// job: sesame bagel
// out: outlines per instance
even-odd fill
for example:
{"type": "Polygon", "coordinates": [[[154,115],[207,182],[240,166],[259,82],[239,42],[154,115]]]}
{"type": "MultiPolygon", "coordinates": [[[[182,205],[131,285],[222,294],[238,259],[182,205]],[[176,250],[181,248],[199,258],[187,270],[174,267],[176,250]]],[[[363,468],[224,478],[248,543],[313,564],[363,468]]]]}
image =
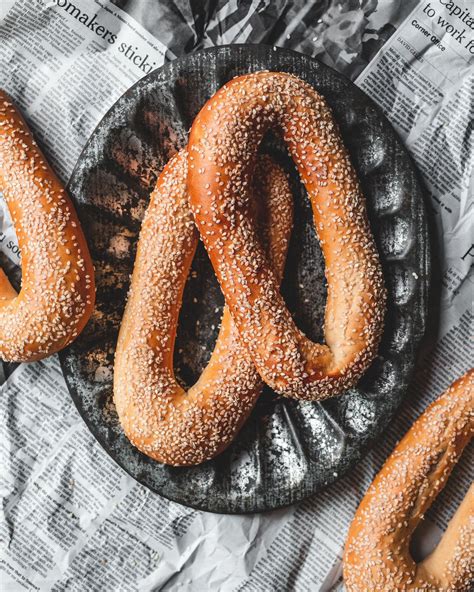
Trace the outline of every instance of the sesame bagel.
{"type": "Polygon", "coordinates": [[[290,397],[313,400],[335,396],[356,382],[375,357],[383,326],[385,303],[385,292],[380,262],[367,217],[365,203],[354,171],[329,108],[324,99],[311,87],[296,77],[288,74],[263,71],[238,77],[223,86],[204,106],[193,123],[188,144],[188,185],[190,200],[196,223],[218,278],[233,319],[261,377],[277,392],[290,397]],[[312,343],[296,326],[282,298],[274,271],[268,267],[254,227],[246,214],[248,203],[254,196],[249,190],[254,173],[258,146],[269,128],[281,134],[301,176],[311,202],[315,226],[325,260],[328,286],[324,328],[325,344],[312,343]]]}
{"type": "Polygon", "coordinates": [[[474,584],[474,485],[471,486],[434,551],[420,563],[416,564],[410,556],[409,547],[411,537],[424,514],[446,483],[448,477],[465,447],[474,436],[474,368],[458,380],[422,414],[395,449],[368,490],[357,511],[348,533],[344,556],[344,576],[347,592],[365,592],[370,589],[385,592],[415,592],[419,591],[454,592],[469,592],[474,584]]]}
{"type": "Polygon", "coordinates": [[[25,122],[7,94],[0,90],[0,188],[9,209],[21,252],[22,280],[18,295],[4,272],[0,269],[0,359],[12,362],[26,362],[41,359],[62,349],[75,339],[84,327],[93,310],[95,295],[93,266],[77,215],[67,194],[35,142],[25,122]]]}
{"type": "MultiPolygon", "coordinates": [[[[225,306],[216,344],[208,364],[197,382],[186,392],[176,381],[173,368],[173,352],[183,291],[198,241],[198,235],[189,206],[186,184],[187,174],[187,153],[183,149],[165,167],[158,180],[142,224],[128,301],[121,325],[115,358],[114,377],[114,400],[121,423],[128,438],[141,451],[156,460],[171,465],[194,465],[213,458],[229,445],[252,409],[262,387],[262,383],[231,319],[229,311],[225,306]]],[[[268,265],[274,269],[277,279],[282,277],[292,221],[292,197],[285,174],[267,157],[262,157],[257,168],[253,190],[259,195],[262,211],[258,217],[265,225],[258,224],[263,243],[267,245],[268,265]]],[[[256,218],[254,212],[247,212],[251,220],[256,218]]]]}

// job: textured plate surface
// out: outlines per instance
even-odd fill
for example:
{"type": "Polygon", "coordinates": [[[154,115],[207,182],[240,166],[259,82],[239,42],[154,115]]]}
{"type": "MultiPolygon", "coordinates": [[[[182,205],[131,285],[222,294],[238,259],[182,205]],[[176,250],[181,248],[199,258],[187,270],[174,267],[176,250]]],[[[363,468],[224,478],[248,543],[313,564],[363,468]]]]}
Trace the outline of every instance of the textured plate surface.
{"type": "MultiPolygon", "coordinates": [[[[266,510],[290,504],[322,489],[350,469],[390,422],[405,392],[414,364],[417,347],[425,327],[429,273],[427,229],[422,193],[411,160],[380,110],[356,86],[318,61],[294,52],[261,46],[230,46],[206,50],[175,61],[150,74],[120,98],[98,126],[79,160],[68,189],[76,202],[92,252],[97,274],[97,310],[81,337],[60,355],[66,379],[79,411],[97,440],[124,469],[147,487],[177,502],[211,511],[236,513],[266,510]],[[113,354],[129,283],[140,224],[159,170],[187,140],[187,132],[200,107],[219,87],[234,76],[263,69],[292,72],[308,82],[326,97],[340,126],[367,199],[370,221],[381,256],[389,296],[385,330],[377,360],[356,388],[335,399],[320,404],[283,400],[266,388],[248,422],[228,450],[217,459],[194,468],[170,468],[149,459],[134,448],[121,431],[112,400],[113,354]]],[[[279,143],[269,138],[266,148],[290,171],[295,197],[295,224],[282,292],[299,326],[314,340],[321,340],[325,299],[324,264],[312,223],[309,203],[291,162],[279,143]]],[[[223,299],[206,254],[200,245],[185,291],[174,361],[180,381],[190,386],[209,358],[217,333],[223,299]]]]}

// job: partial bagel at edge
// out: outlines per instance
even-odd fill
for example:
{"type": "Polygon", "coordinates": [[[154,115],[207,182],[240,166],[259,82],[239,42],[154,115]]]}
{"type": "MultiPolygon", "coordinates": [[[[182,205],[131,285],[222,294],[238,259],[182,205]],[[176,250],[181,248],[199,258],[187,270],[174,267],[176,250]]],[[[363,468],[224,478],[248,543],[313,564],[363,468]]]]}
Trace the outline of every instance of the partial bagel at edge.
{"type": "Polygon", "coordinates": [[[22,279],[20,293],[16,292],[4,272],[0,268],[0,359],[10,362],[27,362],[42,359],[64,348],[75,339],[85,326],[93,310],[95,298],[94,271],[85,238],[73,206],[61,183],[48,164],[21,115],[7,94],[0,90],[0,189],[8,206],[21,250],[22,279]]]}
{"type": "Polygon", "coordinates": [[[397,446],[369,488],[356,513],[349,530],[344,553],[344,579],[347,592],[364,592],[375,590],[382,592],[402,591],[407,592],[429,591],[436,592],[470,592],[474,583],[474,483],[469,489],[434,551],[420,563],[415,563],[410,555],[409,546],[411,537],[430,505],[444,487],[452,470],[474,435],[474,369],[471,369],[425,410],[397,446]]]}

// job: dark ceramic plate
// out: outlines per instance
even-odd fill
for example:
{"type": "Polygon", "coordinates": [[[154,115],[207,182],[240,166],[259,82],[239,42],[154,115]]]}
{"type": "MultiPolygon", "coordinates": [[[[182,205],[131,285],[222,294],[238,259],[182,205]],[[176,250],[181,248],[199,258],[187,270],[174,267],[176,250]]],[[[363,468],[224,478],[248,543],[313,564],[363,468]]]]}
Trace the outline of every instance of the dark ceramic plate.
{"type": "MultiPolygon", "coordinates": [[[[148,75],[118,100],[96,129],[79,160],[69,186],[88,237],[97,275],[97,310],[81,337],[60,356],[70,392],[89,429],[118,464],[148,488],[179,503],[214,512],[243,513],[267,510],[291,504],[320,490],[349,471],[390,422],[406,391],[426,322],[429,261],[426,218],[422,193],[413,164],[386,118],[369,98],[352,83],[318,61],[294,52],[261,46],[232,46],[209,49],[174,61],[148,75]],[[262,69],[292,72],[308,82],[326,97],[334,112],[367,197],[369,216],[381,257],[389,296],[385,330],[378,357],[359,385],[336,399],[317,404],[285,400],[266,390],[233,445],[217,459],[194,468],[171,468],[151,460],[136,450],[122,433],[112,402],[113,355],[133,264],[140,223],[159,170],[178,149],[186,144],[188,129],[201,106],[217,89],[234,76],[262,69]]],[[[312,224],[309,205],[291,162],[277,141],[269,139],[266,147],[290,172],[295,194],[295,225],[282,292],[299,326],[314,340],[321,340],[325,293],[322,257],[312,224]]],[[[204,249],[199,249],[186,287],[175,354],[176,373],[184,384],[192,384],[210,356],[217,333],[223,299],[204,249]]]]}

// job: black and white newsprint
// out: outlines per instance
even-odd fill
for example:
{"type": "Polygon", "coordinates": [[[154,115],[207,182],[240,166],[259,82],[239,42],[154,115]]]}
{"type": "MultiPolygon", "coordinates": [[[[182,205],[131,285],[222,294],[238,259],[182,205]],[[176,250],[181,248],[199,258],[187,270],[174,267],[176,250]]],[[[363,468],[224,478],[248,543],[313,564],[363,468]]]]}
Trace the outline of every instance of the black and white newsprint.
{"type": "MultiPolygon", "coordinates": [[[[153,591],[296,592],[342,590],[341,554],[348,525],[367,487],[396,442],[427,404],[473,363],[474,157],[474,4],[466,0],[340,0],[316,1],[216,0],[212,2],[132,0],[0,0],[0,85],[15,98],[62,180],[67,181],[84,144],[103,115],[127,88],[162,63],[199,48],[230,43],[267,43],[311,54],[349,77],[381,106],[414,158],[426,186],[431,216],[435,221],[441,274],[434,288],[440,291],[439,324],[425,345],[408,398],[378,448],[370,453],[348,476],[325,492],[289,509],[248,517],[215,515],[192,510],[164,500],[129,478],[105,453],[90,434],[69,397],[57,358],[21,366],[4,376],[0,388],[0,588],[3,592],[34,591],[140,592],[153,591]]],[[[414,544],[420,557],[433,547],[473,479],[474,458],[472,445],[465,453],[443,493],[428,514],[414,544]]],[[[14,229],[0,197],[0,249],[2,265],[20,265],[14,229]]]]}

